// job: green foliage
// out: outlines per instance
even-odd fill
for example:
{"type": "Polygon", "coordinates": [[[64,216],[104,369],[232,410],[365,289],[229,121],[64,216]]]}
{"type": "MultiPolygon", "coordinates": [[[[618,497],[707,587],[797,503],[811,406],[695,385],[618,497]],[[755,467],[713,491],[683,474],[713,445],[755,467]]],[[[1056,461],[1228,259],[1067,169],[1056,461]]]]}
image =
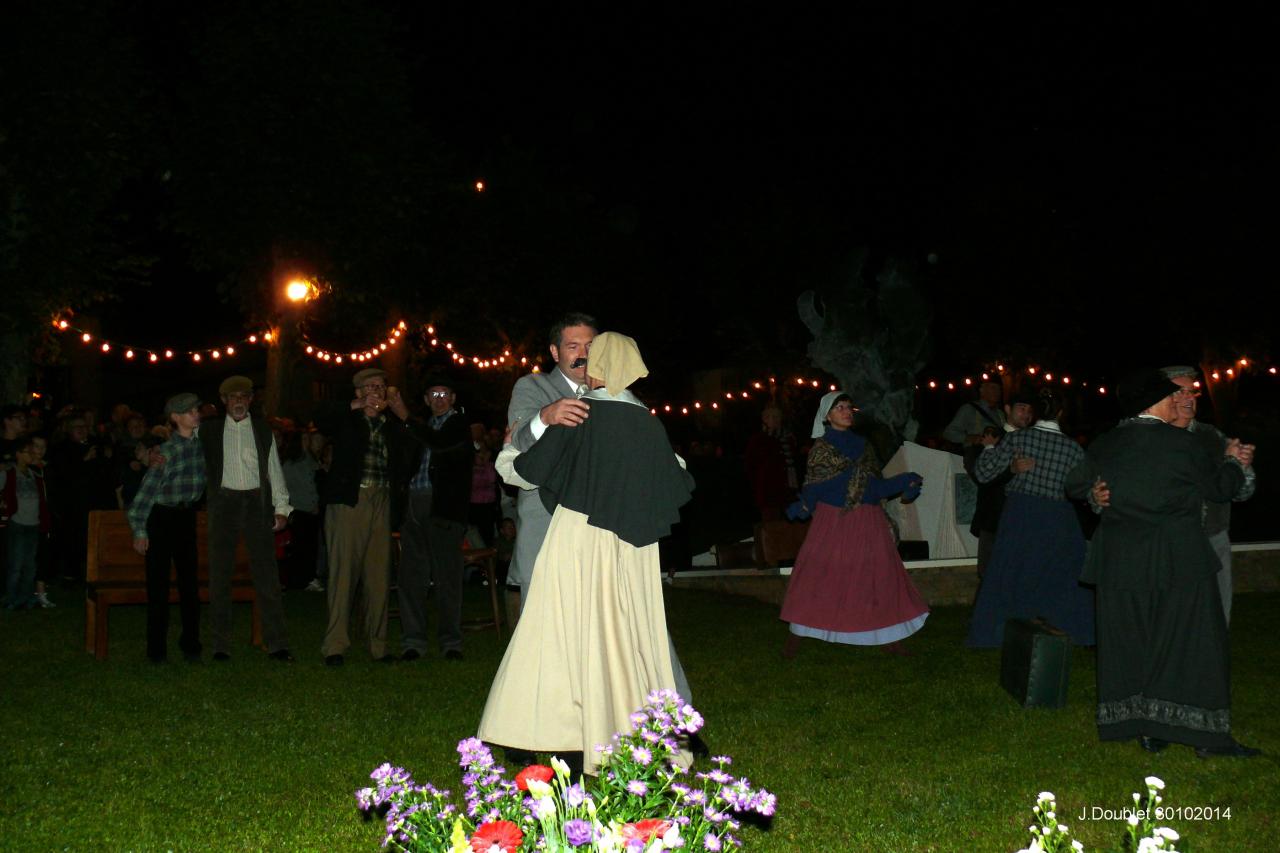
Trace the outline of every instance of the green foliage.
{"type": "Polygon", "coordinates": [[[873,279],[865,268],[867,250],[856,252],[852,273],[836,286],[821,293],[806,291],[798,300],[799,315],[814,337],[807,350],[812,364],[837,377],[843,390],[850,394],[863,413],[889,429],[894,438],[884,450],[891,453],[902,440],[914,438],[914,423],[911,419],[916,374],[924,365],[928,350],[928,334],[931,311],[920,290],[914,285],[912,272],[900,262],[890,260],[873,279]]]}
{"type": "MultiPolygon", "coordinates": [[[[146,664],[143,607],[116,608],[111,615],[111,658],[99,663],[83,652],[83,615],[74,594],[54,589],[57,610],[0,614],[0,645],[5,651],[0,709],[0,835],[7,849],[255,849],[376,850],[384,832],[380,821],[361,821],[352,794],[384,760],[402,763],[419,779],[457,780],[456,742],[474,732],[503,648],[492,630],[467,634],[467,660],[454,664],[430,657],[411,665],[374,665],[363,649],[353,648],[344,668],[324,668],[318,650],[325,623],[324,596],[288,592],[284,601],[297,663],[287,667],[241,645],[228,665],[146,664]]],[[[706,721],[705,740],[777,795],[782,808],[769,831],[750,833],[752,851],[1012,851],[1023,845],[1036,792],[1051,789],[1087,850],[1112,848],[1123,828],[1114,822],[1076,819],[1089,806],[1119,807],[1148,774],[1172,781],[1165,806],[1231,806],[1231,819],[1170,823],[1199,850],[1270,851],[1280,805],[1280,773],[1273,759],[1203,761],[1177,745],[1154,757],[1133,743],[1099,744],[1094,723],[1094,658],[1089,650],[1075,650],[1068,706],[1059,711],[1023,710],[998,687],[998,653],[963,648],[968,608],[938,608],[908,645],[918,655],[908,661],[865,649],[806,642],[793,663],[779,658],[786,630],[774,607],[743,598],[675,589],[666,594],[670,627],[706,721]]],[[[1276,753],[1280,723],[1271,711],[1280,657],[1271,627],[1280,617],[1280,594],[1239,595],[1233,614],[1234,729],[1240,740],[1276,753]]],[[[489,605],[485,590],[468,588],[465,616],[480,616],[489,605]]],[[[238,606],[235,636],[248,638],[248,609],[238,606]]]]}

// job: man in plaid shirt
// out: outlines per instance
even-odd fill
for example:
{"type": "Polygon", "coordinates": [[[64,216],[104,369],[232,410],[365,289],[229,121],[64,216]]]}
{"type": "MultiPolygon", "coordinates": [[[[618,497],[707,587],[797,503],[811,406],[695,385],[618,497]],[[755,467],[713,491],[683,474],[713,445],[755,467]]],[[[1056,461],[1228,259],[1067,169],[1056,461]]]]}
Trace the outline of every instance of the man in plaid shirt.
{"type": "Polygon", "coordinates": [[[166,662],[169,607],[170,565],[176,569],[182,627],[178,643],[189,663],[201,660],[195,506],[204,494],[206,482],[204,453],[196,432],[200,422],[200,402],[194,393],[181,393],[169,399],[163,409],[174,427],[170,438],[157,449],[166,461],[163,467],[149,468],[126,514],[134,535],[134,549],[145,557],[147,597],[147,656],[154,663],[166,662]]]}

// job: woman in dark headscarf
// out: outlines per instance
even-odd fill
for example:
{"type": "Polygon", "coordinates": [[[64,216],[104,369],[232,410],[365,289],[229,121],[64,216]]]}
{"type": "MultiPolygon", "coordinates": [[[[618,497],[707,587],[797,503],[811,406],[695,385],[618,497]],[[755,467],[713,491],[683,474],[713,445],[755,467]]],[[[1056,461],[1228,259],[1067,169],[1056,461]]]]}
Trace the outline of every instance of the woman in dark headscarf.
{"type": "Polygon", "coordinates": [[[659,421],[627,387],[648,373],[633,339],[608,331],[593,340],[586,374],[592,389],[582,399],[591,407],[588,419],[576,427],[550,426],[534,446],[514,460],[516,474],[536,487],[553,520],[535,565],[529,599],[496,676],[478,729],[480,739],[513,749],[560,754],[583,751],[585,772],[594,772],[600,761],[594,747],[608,744],[614,732],[630,730],[630,716],[654,689],[678,689],[666,624],[657,541],[679,520],[679,509],[691,496],[693,481],[680,464],[659,421]]]}
{"type": "Polygon", "coordinates": [[[802,499],[788,511],[792,517],[814,516],[805,540],[796,558],[780,617],[792,625],[783,656],[793,657],[803,636],[852,645],[881,645],[890,653],[907,654],[898,641],[921,629],[930,611],[909,578],[897,550],[895,533],[882,502],[898,494],[912,500],[918,495],[923,479],[912,471],[884,480],[873,449],[852,427],[855,411],[849,395],[834,391],[822,397],[812,434],[816,440],[810,453],[802,499]]]}
{"type": "Polygon", "coordinates": [[[1190,432],[1170,425],[1181,389],[1157,370],[1135,373],[1120,382],[1119,401],[1128,418],[1095,441],[1065,481],[1068,494],[1086,499],[1096,484],[1109,490],[1109,499],[1087,553],[1082,579],[1097,586],[1097,723],[1100,740],[1137,740],[1143,749],[1156,753],[1174,742],[1192,746],[1199,756],[1251,757],[1260,751],[1240,744],[1231,735],[1229,638],[1216,577],[1220,565],[1201,524],[1203,501],[1229,502],[1245,482],[1244,469],[1252,463],[1252,447],[1231,441],[1224,457],[1211,457],[1190,432]]]}

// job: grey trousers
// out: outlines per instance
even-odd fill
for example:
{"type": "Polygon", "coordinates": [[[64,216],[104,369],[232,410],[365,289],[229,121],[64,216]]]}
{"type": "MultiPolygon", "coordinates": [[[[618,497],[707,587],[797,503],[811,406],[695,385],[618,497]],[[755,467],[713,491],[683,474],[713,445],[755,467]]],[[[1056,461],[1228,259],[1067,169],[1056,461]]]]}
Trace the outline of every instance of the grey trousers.
{"type": "Polygon", "coordinates": [[[437,640],[441,651],[462,650],[461,612],[464,571],[462,544],[467,529],[464,523],[431,517],[431,492],[414,492],[410,495],[401,532],[401,554],[398,586],[403,648],[424,652],[428,650],[427,615],[427,595],[430,584],[434,583],[437,608],[437,640]]]}
{"type": "Polygon", "coordinates": [[[260,490],[234,490],[210,487],[207,494],[208,522],[209,585],[213,648],[214,652],[231,653],[232,613],[231,582],[234,571],[237,544],[243,536],[248,555],[251,575],[261,613],[263,637],[270,653],[288,648],[279,574],[275,557],[273,518],[270,508],[264,508],[260,490]]]}
{"type": "Polygon", "coordinates": [[[1232,559],[1231,546],[1228,530],[1208,536],[1210,543],[1219,560],[1221,567],[1217,574],[1217,579],[1226,622],[1229,627],[1231,615],[1233,590],[1232,573],[1232,559]]]}

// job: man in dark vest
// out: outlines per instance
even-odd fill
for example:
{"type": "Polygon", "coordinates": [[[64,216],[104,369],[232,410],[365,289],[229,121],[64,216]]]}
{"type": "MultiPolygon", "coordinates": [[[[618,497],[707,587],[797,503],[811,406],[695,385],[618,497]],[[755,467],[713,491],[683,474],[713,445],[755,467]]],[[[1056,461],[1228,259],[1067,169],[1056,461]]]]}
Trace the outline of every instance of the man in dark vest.
{"type": "Polygon", "coordinates": [[[446,659],[462,659],[461,611],[464,570],[462,542],[466,533],[475,449],[467,426],[455,407],[455,382],[442,374],[425,377],[425,400],[431,410],[424,423],[411,425],[410,430],[419,443],[417,464],[410,469],[417,472],[410,481],[408,506],[401,533],[402,555],[399,578],[403,660],[417,660],[428,648],[426,602],[429,584],[434,582],[438,613],[437,635],[440,649],[446,659]]]}
{"type": "Polygon", "coordinates": [[[233,375],[220,385],[219,392],[227,413],[224,419],[213,419],[199,430],[206,461],[210,603],[215,661],[229,661],[232,614],[231,584],[237,545],[242,536],[248,553],[252,578],[261,614],[264,639],[271,658],[291,663],[294,659],[288,647],[278,570],[275,555],[274,532],[284,528],[291,509],[277,449],[269,423],[248,413],[254,395],[251,379],[233,375]]]}

